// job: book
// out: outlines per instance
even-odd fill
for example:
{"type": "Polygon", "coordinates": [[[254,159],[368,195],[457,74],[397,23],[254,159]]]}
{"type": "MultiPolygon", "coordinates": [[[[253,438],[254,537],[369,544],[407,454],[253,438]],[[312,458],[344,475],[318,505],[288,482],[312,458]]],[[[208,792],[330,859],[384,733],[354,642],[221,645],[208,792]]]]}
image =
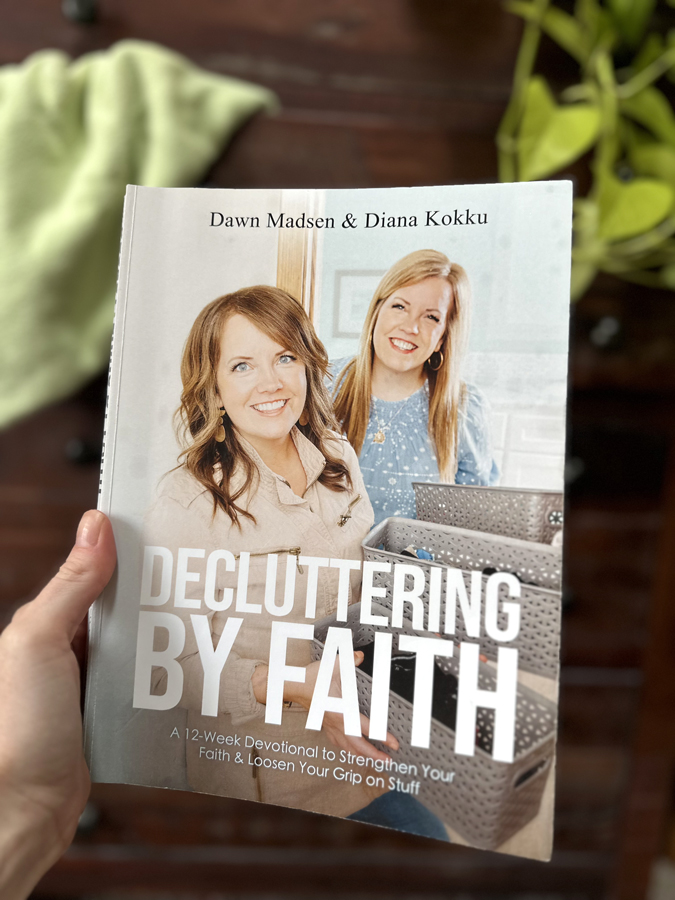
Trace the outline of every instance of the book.
{"type": "Polygon", "coordinates": [[[251,190],[128,188],[125,204],[99,503],[112,522],[118,549],[117,573],[91,611],[84,748],[93,780],[206,792],[340,816],[460,844],[538,859],[551,857],[560,621],[572,190],[568,181],[352,190],[251,190]]]}

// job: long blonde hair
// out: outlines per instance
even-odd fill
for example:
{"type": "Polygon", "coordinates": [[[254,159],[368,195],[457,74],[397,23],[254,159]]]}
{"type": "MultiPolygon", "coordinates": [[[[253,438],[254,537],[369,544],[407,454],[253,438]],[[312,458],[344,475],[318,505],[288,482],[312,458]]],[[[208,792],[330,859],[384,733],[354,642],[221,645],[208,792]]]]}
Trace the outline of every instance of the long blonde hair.
{"type": "Polygon", "coordinates": [[[223,327],[232,315],[241,314],[272,339],[297,356],[306,367],[307,391],[303,420],[307,424],[298,426],[303,433],[323,454],[326,464],[318,480],[332,491],[345,491],[352,485],[348,467],[330,451],[329,443],[339,430],[325,383],[328,366],[327,354],[301,304],[286,292],[275,287],[261,285],[242,289],[214,300],[201,311],[193,324],[184,349],[181,365],[182,392],[180,405],[175,415],[177,432],[184,448],[178,460],[211,494],[215,512],[221,508],[236,526],[240,516],[256,521],[250,512],[236,503],[256,482],[258,471],[256,465],[244,448],[228,416],[222,416],[217,390],[217,373],[223,327]],[[237,465],[242,465],[244,474],[243,485],[232,494],[230,490],[230,480],[237,465]],[[226,439],[220,443],[215,438],[222,421],[226,439]]]}
{"type": "Polygon", "coordinates": [[[420,250],[409,254],[397,262],[385,273],[374,294],[365,319],[358,353],[337,377],[334,392],[334,410],[343,431],[358,454],[362,449],[370,415],[373,354],[373,333],[384,300],[401,288],[418,283],[429,277],[441,277],[448,281],[452,290],[452,300],[440,349],[442,363],[436,371],[426,362],[424,367],[429,389],[429,437],[436,452],[441,480],[454,481],[457,465],[457,442],[459,414],[465,400],[465,387],[460,377],[460,370],[468,341],[471,300],[470,284],[465,270],[442,253],[434,250],[420,250]]]}

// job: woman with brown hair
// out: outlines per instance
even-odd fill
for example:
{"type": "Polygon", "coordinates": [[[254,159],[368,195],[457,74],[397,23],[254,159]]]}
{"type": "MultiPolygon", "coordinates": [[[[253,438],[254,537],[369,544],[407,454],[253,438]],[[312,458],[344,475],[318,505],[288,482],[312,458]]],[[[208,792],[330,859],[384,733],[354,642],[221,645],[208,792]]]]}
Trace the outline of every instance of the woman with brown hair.
{"type": "MultiPolygon", "coordinates": [[[[388,756],[363,737],[345,735],[342,714],[326,712],[320,732],[305,730],[319,663],[311,660],[309,640],[289,640],[285,664],[306,669],[304,682],[285,682],[281,725],[265,723],[271,629],[277,615],[286,623],[308,623],[336,612],[342,572],[328,561],[361,561],[361,542],[372,525],[373,515],[353,449],[339,433],[324,380],[329,366],[326,353],[301,305],[282,289],[258,285],[220,297],[200,312],[188,336],[181,367],[183,390],[177,420],[184,447],[177,466],[160,483],[159,495],[147,519],[146,544],[192,554],[175,609],[186,621],[187,644],[178,659],[185,675],[181,705],[187,709],[187,734],[200,736],[213,732],[238,737],[242,762],[215,763],[200,739],[185,741],[188,781],[195,790],[274,803],[346,817],[381,798],[364,786],[373,761],[387,762],[388,756]],[[217,718],[202,715],[203,670],[190,616],[198,607],[207,612],[213,647],[218,646],[229,616],[235,589],[242,622],[221,675],[217,718]],[[371,761],[361,785],[302,773],[301,761],[325,770],[325,759],[336,759],[335,747],[371,761]],[[213,552],[227,551],[249,569],[245,597],[241,600],[238,576],[222,561],[207,587],[205,562],[213,552]],[[273,760],[268,754],[251,752],[273,744],[278,748],[273,760]],[[314,609],[308,607],[310,593],[315,596],[314,609]],[[315,753],[308,759],[301,754],[307,748],[315,753]]],[[[412,804],[411,829],[431,833],[440,823],[418,803],[412,804]]],[[[357,562],[349,589],[349,602],[356,602],[360,575],[357,562]]],[[[398,741],[389,734],[385,745],[397,750],[398,741]]],[[[159,679],[153,690],[162,695],[165,687],[159,679]]],[[[333,689],[340,691],[336,674],[333,689]]]]}
{"type": "Polygon", "coordinates": [[[491,453],[486,402],[478,390],[461,381],[461,368],[468,340],[471,299],[471,291],[466,271],[437,250],[420,250],[409,254],[393,265],[380,281],[367,312],[358,353],[354,358],[338,360],[331,365],[335,380],[334,411],[344,433],[359,456],[360,465],[377,522],[388,516],[415,517],[413,480],[489,485],[496,483],[499,473],[491,453]]]}

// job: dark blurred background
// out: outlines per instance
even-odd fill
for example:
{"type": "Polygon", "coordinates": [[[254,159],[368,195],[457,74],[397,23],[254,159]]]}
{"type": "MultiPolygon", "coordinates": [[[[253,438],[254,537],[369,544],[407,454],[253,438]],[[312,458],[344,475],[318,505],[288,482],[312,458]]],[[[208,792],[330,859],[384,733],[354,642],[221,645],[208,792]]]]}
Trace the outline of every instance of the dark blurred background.
{"type": "MultiPolygon", "coordinates": [[[[549,898],[573,900],[675,897],[673,786],[675,738],[675,295],[600,277],[573,310],[568,462],[569,513],[566,522],[566,577],[554,860],[547,865],[454,847],[335,819],[219,798],[125,786],[95,785],[75,845],[38,886],[34,896],[86,900],[226,898],[365,897],[549,898]]],[[[495,0],[168,0],[83,0],[60,5],[59,0],[5,0],[0,5],[0,64],[19,62],[36,50],[55,46],[74,56],[132,37],[155,41],[182,52],[204,68],[272,87],[283,104],[277,117],[258,117],[245,126],[208,176],[207,184],[223,187],[364,187],[495,181],[498,175],[494,135],[507,102],[522,23],[495,0]]],[[[81,392],[0,432],[0,620],[41,587],[70,548],[80,513],[96,504],[105,389],[104,373],[81,392]]],[[[544,41],[539,65],[553,83],[565,62],[559,50],[544,41]]]]}

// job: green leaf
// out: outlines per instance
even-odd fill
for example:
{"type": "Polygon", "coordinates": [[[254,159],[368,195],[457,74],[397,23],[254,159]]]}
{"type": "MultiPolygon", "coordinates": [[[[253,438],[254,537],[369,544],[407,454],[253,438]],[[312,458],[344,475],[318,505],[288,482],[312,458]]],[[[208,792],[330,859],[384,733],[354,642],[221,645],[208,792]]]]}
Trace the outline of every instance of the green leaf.
{"type": "MultiPolygon", "coordinates": [[[[671,29],[667,32],[666,39],[666,43],[669,49],[675,46],[675,29],[671,29]]],[[[667,77],[671,82],[675,81],[675,68],[671,68],[667,73],[667,77]]],[[[669,5],[675,6],[675,0],[669,5]]]]}
{"type": "Polygon", "coordinates": [[[538,21],[540,15],[535,2],[524,2],[524,0],[507,0],[504,5],[505,9],[512,14],[519,15],[527,21],[538,21]]]}
{"type": "Polygon", "coordinates": [[[610,50],[618,36],[613,19],[607,11],[600,6],[597,0],[577,0],[575,7],[575,17],[580,23],[587,35],[587,39],[591,47],[600,46],[610,50]]]}
{"type": "Polygon", "coordinates": [[[544,32],[555,41],[567,52],[581,63],[586,63],[592,49],[592,45],[587,30],[575,17],[554,6],[548,7],[543,13],[539,3],[523,0],[506,0],[504,5],[506,10],[521,17],[528,22],[538,23],[544,32]]]}
{"type": "Polygon", "coordinates": [[[655,87],[651,86],[641,91],[633,97],[621,100],[620,105],[621,112],[630,117],[649,130],[656,136],[675,147],[675,116],[669,102],[663,93],[655,87]]]}
{"type": "Polygon", "coordinates": [[[627,183],[622,182],[612,174],[605,173],[598,179],[600,183],[599,202],[600,219],[599,236],[609,241],[620,241],[648,231],[660,223],[668,214],[675,199],[675,193],[667,183],[656,179],[639,177],[627,183]]]}
{"type": "Polygon", "coordinates": [[[598,269],[595,263],[585,261],[581,262],[572,260],[570,291],[571,297],[573,302],[579,299],[586,291],[590,286],[598,271],[598,269]]]}
{"type": "Polygon", "coordinates": [[[663,54],[666,49],[665,41],[662,35],[654,32],[650,32],[645,39],[631,64],[631,68],[635,74],[646,68],[663,54]]]}
{"type": "Polygon", "coordinates": [[[675,148],[665,144],[651,142],[645,144],[637,145],[631,148],[629,158],[632,168],[640,175],[654,177],[669,184],[675,192],[675,148]]]}
{"type": "MultiPolygon", "coordinates": [[[[675,290],[675,264],[671,263],[661,269],[660,278],[665,287],[675,290]]],[[[673,0],[673,5],[675,5],[675,0],[673,0]]]]}
{"type": "Polygon", "coordinates": [[[603,12],[597,0],[577,0],[575,7],[575,18],[592,33],[596,33],[600,25],[603,12]]]}
{"type": "Polygon", "coordinates": [[[579,243],[587,244],[597,236],[599,213],[598,206],[596,202],[586,197],[579,197],[574,200],[573,207],[573,226],[576,239],[579,243]]]}
{"type": "Polygon", "coordinates": [[[586,32],[575,18],[556,7],[550,7],[546,12],[542,21],[542,28],[550,37],[579,62],[586,63],[592,48],[586,32]]]}
{"type": "Polygon", "coordinates": [[[578,158],[591,147],[597,136],[600,123],[600,110],[592,103],[579,103],[567,106],[558,106],[544,78],[536,76],[530,79],[526,91],[524,112],[518,137],[518,156],[520,180],[532,180],[544,178],[578,158]]]}
{"type": "Polygon", "coordinates": [[[643,144],[650,144],[654,142],[653,136],[627,117],[620,117],[619,122],[619,131],[618,135],[621,145],[627,148],[628,152],[632,152],[632,149],[643,144]]]}
{"type": "Polygon", "coordinates": [[[619,32],[624,41],[631,47],[636,47],[640,42],[652,16],[656,5],[656,0],[607,0],[607,5],[619,32]]]}

